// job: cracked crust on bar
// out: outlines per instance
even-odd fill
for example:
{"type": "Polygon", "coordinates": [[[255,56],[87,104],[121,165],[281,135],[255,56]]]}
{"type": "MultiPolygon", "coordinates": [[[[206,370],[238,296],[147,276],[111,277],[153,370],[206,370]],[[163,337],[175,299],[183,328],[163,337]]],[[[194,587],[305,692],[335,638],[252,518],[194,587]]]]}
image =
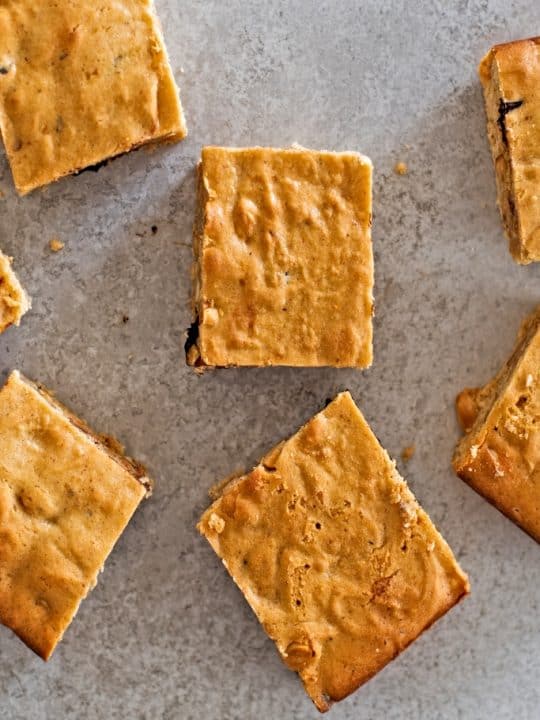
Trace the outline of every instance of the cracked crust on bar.
{"type": "Polygon", "coordinates": [[[299,366],[369,367],[372,359],[373,267],[371,236],[371,161],[358,153],[319,152],[296,147],[290,149],[205,147],[198,172],[198,208],[194,227],[193,310],[194,323],[187,336],[186,351],[187,363],[200,370],[211,367],[284,365],[299,366]]]}
{"type": "Polygon", "coordinates": [[[540,260],[540,147],[540,37],[494,46],[480,62],[479,73],[483,87],[487,114],[487,127],[495,168],[499,206],[506,234],[509,240],[511,254],[518,263],[525,264],[540,260]]]}
{"type": "Polygon", "coordinates": [[[68,411],[43,388],[27,380],[15,370],[0,391],[0,622],[10,628],[33,650],[44,659],[49,658],[75,615],[80,603],[94,586],[107,557],[141,501],[150,491],[151,485],[142,465],[124,456],[122,447],[114,439],[96,435],[83,422],[68,411]]]}
{"type": "Polygon", "coordinates": [[[0,333],[4,332],[6,329],[12,325],[18,326],[22,317],[31,307],[31,302],[28,296],[22,287],[11,266],[11,259],[0,251],[0,333]]]}
{"type": "Polygon", "coordinates": [[[167,56],[160,26],[151,0],[123,0],[99,5],[89,0],[6,0],[0,4],[0,129],[17,189],[23,195],[34,189],[105,161],[144,144],[182,139],[187,133],[176,86],[167,56]]]}
{"type": "Polygon", "coordinates": [[[511,357],[494,379],[482,388],[467,388],[459,394],[456,402],[459,421],[466,434],[457,446],[452,464],[457,474],[503,513],[540,543],[540,306],[524,322],[520,330],[516,347],[511,357]]]}
{"type": "Polygon", "coordinates": [[[469,583],[448,546],[418,503],[347,392],[341,394],[288,440],[271,450],[253,471],[222,486],[218,498],[203,515],[198,526],[235,581],[289,668],[297,672],[316,707],[323,712],[367,681],[469,592],[469,583]]]}

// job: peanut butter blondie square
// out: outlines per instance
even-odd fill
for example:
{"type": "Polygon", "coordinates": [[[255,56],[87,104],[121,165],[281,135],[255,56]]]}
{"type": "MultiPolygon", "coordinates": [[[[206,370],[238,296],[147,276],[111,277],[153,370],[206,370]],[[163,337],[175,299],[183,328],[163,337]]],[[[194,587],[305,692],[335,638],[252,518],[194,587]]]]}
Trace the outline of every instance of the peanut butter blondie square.
{"type": "Polygon", "coordinates": [[[12,325],[19,325],[22,317],[31,307],[31,303],[29,298],[23,289],[11,266],[11,259],[5,255],[0,250],[0,334],[12,325]]]}
{"type": "Polygon", "coordinates": [[[147,143],[183,139],[186,130],[177,90],[167,56],[159,23],[151,0],[118,0],[97,5],[90,0],[4,0],[0,5],[0,129],[17,189],[22,194],[147,143]]]}
{"type": "Polygon", "coordinates": [[[480,63],[479,72],[484,91],[488,122],[488,134],[495,166],[499,206],[512,255],[518,263],[524,264],[540,260],[540,166],[537,160],[540,153],[540,38],[532,38],[495,46],[487,54],[480,63]]]}
{"type": "Polygon", "coordinates": [[[298,672],[306,690],[320,712],[328,710],[332,702],[343,699],[381,669],[469,591],[469,583],[448,546],[418,503],[347,392],[341,394],[297,433],[268,453],[253,471],[224,485],[218,498],[204,514],[198,526],[235,581],[289,668],[298,672]]]}
{"type": "Polygon", "coordinates": [[[33,650],[44,659],[49,658],[77,611],[80,603],[94,586],[106,559],[140,502],[150,490],[150,484],[143,467],[124,455],[121,446],[114,440],[96,435],[79,419],[58,403],[45,389],[30,382],[14,371],[0,392],[0,622],[10,628],[33,650]]]}
{"type": "Polygon", "coordinates": [[[207,367],[284,365],[303,366],[368,367],[372,361],[373,261],[371,238],[371,186],[372,166],[369,159],[356,153],[317,152],[296,147],[289,149],[254,148],[240,149],[205,147],[198,172],[198,214],[194,230],[193,312],[195,319],[186,344],[188,363],[201,369],[207,367]]]}
{"type": "Polygon", "coordinates": [[[457,398],[458,417],[466,434],[457,446],[453,462],[456,473],[472,487],[540,543],[540,307],[522,323],[515,351],[497,376],[483,388],[465,389],[457,398]]]}

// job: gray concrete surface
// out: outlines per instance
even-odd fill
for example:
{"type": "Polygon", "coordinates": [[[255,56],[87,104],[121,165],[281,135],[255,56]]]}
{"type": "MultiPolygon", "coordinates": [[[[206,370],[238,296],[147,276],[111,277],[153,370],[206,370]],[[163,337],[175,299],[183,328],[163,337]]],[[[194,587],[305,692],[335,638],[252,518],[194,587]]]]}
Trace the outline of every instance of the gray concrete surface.
{"type": "Polygon", "coordinates": [[[349,388],[386,447],[396,456],[412,442],[418,449],[404,474],[470,574],[474,593],[359,692],[330,711],[333,720],[362,719],[496,720],[540,718],[540,547],[454,477],[448,464],[458,434],[452,404],[457,389],[487,380],[509,353],[520,319],[539,299],[540,266],[517,267],[509,257],[498,217],[476,63],[491,43],[538,33],[538,7],[529,0],[462,0],[455,2],[408,0],[251,0],[157,0],[190,129],[189,139],[180,145],[130,154],[98,172],[68,179],[22,200],[16,197],[4,156],[0,156],[0,247],[15,257],[16,268],[35,301],[22,326],[0,337],[0,370],[18,367],[49,386],[97,429],[118,435],[134,455],[146,462],[157,481],[155,496],[140,511],[117,546],[95,591],[88,598],[50,664],[44,665],[8,631],[0,628],[0,717],[12,720],[61,718],[257,720],[318,717],[293,673],[287,671],[223,568],[193,529],[210,485],[239,466],[248,465],[275,442],[293,431],[339,389],[349,388]],[[375,169],[376,326],[374,367],[368,372],[278,369],[222,371],[199,378],[186,368],[180,348],[188,321],[190,234],[194,204],[193,169],[204,143],[285,145],[295,141],[311,147],[360,150],[373,158],[375,169]],[[408,162],[410,174],[399,178],[392,170],[397,160],[408,162]],[[56,235],[67,245],[55,256],[47,244],[56,235]]]}

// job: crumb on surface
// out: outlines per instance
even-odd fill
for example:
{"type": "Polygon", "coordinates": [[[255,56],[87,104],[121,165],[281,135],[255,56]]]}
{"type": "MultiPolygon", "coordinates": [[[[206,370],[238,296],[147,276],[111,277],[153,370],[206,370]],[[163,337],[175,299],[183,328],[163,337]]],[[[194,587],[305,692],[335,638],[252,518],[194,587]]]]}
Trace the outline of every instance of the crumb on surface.
{"type": "Polygon", "coordinates": [[[401,175],[406,175],[408,172],[408,167],[406,163],[402,161],[398,161],[400,162],[397,162],[394,168],[396,174],[401,175]]]}
{"type": "Polygon", "coordinates": [[[416,448],[414,444],[408,446],[403,449],[401,454],[403,461],[408,462],[414,455],[416,451],[416,448]]]}
{"type": "Polygon", "coordinates": [[[129,320],[129,316],[125,314],[122,317],[122,321],[125,325],[129,320]]]}
{"type": "Polygon", "coordinates": [[[50,240],[49,245],[51,251],[55,253],[61,251],[64,247],[64,243],[61,241],[56,237],[50,240]]]}
{"type": "Polygon", "coordinates": [[[152,225],[151,228],[151,233],[155,235],[158,231],[158,226],[156,225],[152,225]]]}

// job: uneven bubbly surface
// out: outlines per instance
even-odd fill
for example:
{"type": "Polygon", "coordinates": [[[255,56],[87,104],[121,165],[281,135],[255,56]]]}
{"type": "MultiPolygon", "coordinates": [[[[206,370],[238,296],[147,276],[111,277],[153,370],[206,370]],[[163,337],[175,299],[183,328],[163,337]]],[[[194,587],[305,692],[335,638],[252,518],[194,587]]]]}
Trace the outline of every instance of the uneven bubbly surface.
{"type": "Polygon", "coordinates": [[[523,264],[540,260],[540,146],[540,38],[531,38],[493,47],[481,62],[479,72],[484,91],[488,120],[488,134],[495,166],[498,192],[498,201],[505,229],[509,239],[511,253],[516,261],[523,264]]]}
{"type": "Polygon", "coordinates": [[[184,138],[186,130],[178,95],[158,23],[151,0],[115,0],[107,3],[84,0],[4,0],[0,5],[0,128],[17,188],[22,194],[61,177],[128,151],[139,145],[160,140],[184,138]]]}
{"type": "Polygon", "coordinates": [[[205,147],[203,151],[199,172],[199,208],[194,235],[195,256],[193,305],[199,332],[188,345],[188,363],[201,366],[258,365],[328,366],[368,367],[372,362],[373,262],[371,239],[371,161],[355,153],[335,153],[296,149],[280,150],[264,148],[236,149],[205,147]]]}
{"type": "Polygon", "coordinates": [[[47,394],[14,372],[0,392],[0,622],[13,630],[28,646],[45,659],[50,656],[75,614],[81,601],[95,585],[99,571],[147,490],[148,480],[143,476],[142,467],[124,457],[118,444],[98,438],[81,422],[68,413],[47,394]]]}
{"type": "Polygon", "coordinates": [[[10,325],[19,325],[21,318],[30,309],[30,301],[11,267],[11,262],[9,258],[0,252],[0,333],[4,332],[10,325]]]}
{"type": "Polygon", "coordinates": [[[342,393],[294,436],[271,451],[252,472],[230,482],[202,518],[198,526],[237,583],[288,667],[298,672],[310,697],[321,712],[327,710],[333,701],[340,700],[370,678],[469,591],[469,584],[448,546],[419,505],[372,432],[348,393],[342,393]]]}
{"type": "Polygon", "coordinates": [[[517,345],[512,356],[496,377],[483,388],[464,390],[457,398],[457,409],[460,422],[467,434],[457,446],[453,464],[458,475],[540,543],[540,306],[523,324],[519,334],[517,345]]]}

